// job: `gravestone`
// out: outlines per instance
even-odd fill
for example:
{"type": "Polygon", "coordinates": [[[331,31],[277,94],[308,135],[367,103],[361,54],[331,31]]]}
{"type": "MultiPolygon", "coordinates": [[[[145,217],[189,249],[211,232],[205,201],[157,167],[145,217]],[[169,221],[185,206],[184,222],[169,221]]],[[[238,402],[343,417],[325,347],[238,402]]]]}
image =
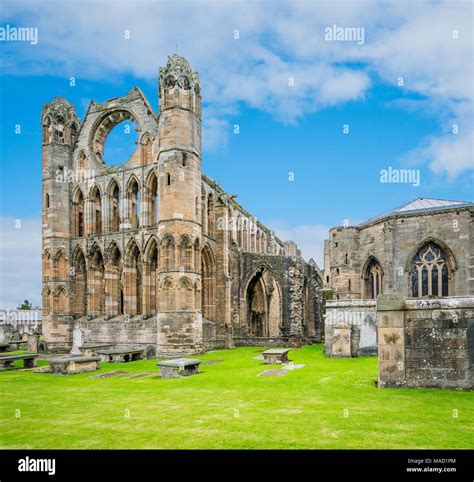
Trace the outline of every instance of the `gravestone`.
{"type": "Polygon", "coordinates": [[[38,353],[39,350],[38,345],[39,338],[38,335],[32,334],[28,334],[27,337],[27,348],[28,352],[33,353],[38,353]]]}
{"type": "Polygon", "coordinates": [[[71,352],[72,355],[81,355],[81,352],[79,348],[82,347],[83,342],[81,329],[76,325],[73,330],[73,344],[71,352]]]}
{"type": "Polygon", "coordinates": [[[347,326],[341,327],[334,327],[333,332],[332,355],[334,357],[351,357],[351,327],[347,326]]]}

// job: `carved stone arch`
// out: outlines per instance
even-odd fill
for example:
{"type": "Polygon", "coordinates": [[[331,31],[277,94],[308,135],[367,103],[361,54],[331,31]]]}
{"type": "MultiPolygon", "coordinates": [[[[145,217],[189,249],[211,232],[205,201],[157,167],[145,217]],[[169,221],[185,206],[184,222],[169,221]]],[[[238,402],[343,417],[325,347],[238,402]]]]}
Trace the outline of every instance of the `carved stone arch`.
{"type": "Polygon", "coordinates": [[[85,235],[85,198],[84,194],[82,190],[79,186],[76,186],[73,192],[72,201],[72,232],[74,237],[81,237],[85,235]]]}
{"type": "Polygon", "coordinates": [[[212,250],[207,242],[203,247],[201,253],[201,275],[202,279],[201,300],[201,306],[203,317],[209,320],[213,320],[216,319],[216,261],[212,250]]]}
{"type": "Polygon", "coordinates": [[[52,302],[51,289],[47,286],[43,288],[42,293],[43,313],[44,315],[51,314],[52,310],[52,302]]]}
{"type": "Polygon", "coordinates": [[[110,318],[124,313],[123,271],[123,258],[122,253],[118,245],[115,241],[111,241],[106,249],[105,254],[105,314],[107,318],[110,318]]]}
{"type": "Polygon", "coordinates": [[[60,285],[55,288],[53,292],[53,312],[56,314],[65,314],[69,312],[69,294],[67,290],[64,286],[60,285]]]}
{"type": "Polygon", "coordinates": [[[175,269],[176,260],[175,245],[175,240],[171,234],[165,234],[161,240],[160,253],[160,271],[170,271],[175,269]]]}
{"type": "Polygon", "coordinates": [[[124,193],[125,211],[126,224],[130,228],[135,229],[140,226],[141,196],[141,184],[139,180],[135,174],[132,174],[127,181],[126,186],[124,193]]]}
{"type": "Polygon", "coordinates": [[[65,248],[59,248],[55,253],[52,258],[53,262],[53,277],[61,279],[65,279],[69,277],[68,269],[69,267],[69,262],[66,256],[65,248]]]}
{"type": "Polygon", "coordinates": [[[107,226],[107,230],[111,232],[117,232],[120,230],[122,205],[122,196],[121,185],[119,181],[114,177],[113,177],[108,184],[106,188],[106,192],[107,202],[106,206],[107,226]]]}
{"type": "Polygon", "coordinates": [[[145,191],[143,201],[144,221],[144,225],[152,227],[157,225],[158,221],[158,214],[159,202],[158,193],[159,177],[157,172],[155,169],[151,169],[148,174],[146,178],[145,185],[145,191]]]}
{"type": "Polygon", "coordinates": [[[361,270],[362,286],[362,297],[365,299],[376,299],[378,295],[384,293],[384,271],[382,265],[374,255],[369,255],[361,270]]]}
{"type": "Polygon", "coordinates": [[[70,132],[70,137],[71,145],[74,145],[77,139],[78,131],[79,133],[79,128],[78,124],[74,119],[71,123],[69,128],[70,132]]]}
{"type": "Polygon", "coordinates": [[[176,294],[175,287],[173,281],[170,277],[165,277],[161,283],[160,290],[163,292],[161,298],[160,297],[162,303],[161,307],[161,311],[174,311],[176,308],[175,292],[176,294]]]}
{"type": "Polygon", "coordinates": [[[145,132],[140,139],[140,147],[141,161],[142,165],[147,165],[153,162],[152,152],[153,144],[153,137],[149,132],[145,132]]]}
{"type": "Polygon", "coordinates": [[[155,316],[158,310],[158,275],[159,271],[158,267],[159,259],[159,242],[155,235],[152,235],[148,240],[144,248],[143,277],[143,298],[144,314],[151,316],[155,316]]]}
{"type": "Polygon", "coordinates": [[[142,130],[140,119],[131,109],[121,106],[117,107],[113,107],[108,109],[96,119],[90,131],[89,144],[91,148],[92,155],[99,164],[104,164],[103,158],[105,142],[112,129],[117,125],[126,120],[130,120],[136,124],[138,133],[140,134],[142,130]]]}
{"type": "Polygon", "coordinates": [[[257,268],[252,268],[246,272],[242,278],[241,289],[241,297],[245,294],[249,283],[252,278],[259,272],[266,271],[270,273],[281,286],[283,286],[283,282],[280,276],[276,273],[274,269],[271,265],[264,261],[260,261],[257,268]]]}
{"type": "Polygon", "coordinates": [[[434,244],[439,246],[444,253],[447,258],[448,263],[449,267],[451,273],[457,270],[457,266],[456,259],[451,249],[442,241],[437,238],[433,237],[428,237],[417,244],[411,252],[407,259],[405,267],[406,271],[409,272],[414,259],[417,254],[422,247],[430,243],[434,243],[434,244]]]}
{"type": "Polygon", "coordinates": [[[191,282],[186,276],[180,278],[177,285],[178,291],[178,310],[190,310],[194,309],[194,297],[193,286],[191,282]]]}
{"type": "Polygon", "coordinates": [[[249,276],[246,277],[247,281],[243,286],[244,290],[241,297],[245,304],[241,309],[243,316],[243,321],[247,326],[249,334],[254,337],[277,337],[281,336],[282,319],[282,285],[279,279],[271,268],[266,263],[262,263],[258,268],[251,271],[249,276]]]}
{"type": "Polygon", "coordinates": [[[143,263],[142,252],[137,242],[134,238],[131,238],[127,245],[124,254],[124,266],[123,270],[125,314],[132,315],[132,316],[142,314],[143,304],[143,263]]]}
{"type": "Polygon", "coordinates": [[[43,254],[42,259],[42,264],[43,276],[45,280],[51,279],[53,276],[53,261],[51,253],[49,250],[45,250],[43,254]]]}
{"type": "Polygon", "coordinates": [[[93,199],[92,198],[96,192],[101,196],[102,194],[102,192],[99,184],[98,183],[94,183],[89,190],[89,195],[88,193],[89,199],[93,199]]]}
{"type": "Polygon", "coordinates": [[[71,309],[76,317],[87,315],[87,308],[88,304],[87,295],[87,287],[88,269],[86,257],[81,247],[78,244],[74,249],[72,256],[73,276],[73,289],[74,297],[71,309]]]}
{"type": "Polygon", "coordinates": [[[178,246],[178,250],[179,256],[178,265],[179,269],[184,269],[182,270],[188,271],[192,270],[193,266],[193,246],[191,238],[186,234],[184,234],[180,237],[180,241],[178,246]]]}
{"type": "Polygon", "coordinates": [[[127,243],[124,250],[124,263],[128,266],[132,261],[133,263],[133,258],[136,254],[140,254],[140,256],[142,256],[142,252],[139,245],[138,241],[133,237],[131,237],[127,243]]]}
{"type": "Polygon", "coordinates": [[[440,297],[449,296],[456,292],[455,287],[455,279],[456,261],[454,255],[449,247],[441,241],[433,237],[429,237],[417,245],[410,255],[407,262],[408,280],[408,291],[410,296],[414,298],[429,297],[435,296],[440,297]]]}
{"type": "Polygon", "coordinates": [[[81,149],[78,155],[77,160],[77,164],[79,169],[87,169],[88,165],[88,158],[87,153],[85,149],[81,149]]]}
{"type": "Polygon", "coordinates": [[[91,205],[91,209],[92,217],[90,221],[90,227],[89,231],[91,234],[98,235],[102,234],[103,231],[102,226],[102,192],[100,187],[96,182],[89,191],[89,197],[88,201],[91,205]]]}
{"type": "Polygon", "coordinates": [[[158,239],[155,235],[151,235],[149,239],[147,241],[144,248],[144,261],[146,262],[150,262],[151,251],[156,248],[157,251],[159,251],[160,243],[158,239]]]}
{"type": "Polygon", "coordinates": [[[369,255],[364,264],[361,270],[361,277],[365,279],[368,279],[370,272],[369,274],[369,269],[372,264],[375,263],[379,265],[382,271],[382,276],[383,274],[383,270],[382,265],[377,258],[373,255],[369,255]]]}

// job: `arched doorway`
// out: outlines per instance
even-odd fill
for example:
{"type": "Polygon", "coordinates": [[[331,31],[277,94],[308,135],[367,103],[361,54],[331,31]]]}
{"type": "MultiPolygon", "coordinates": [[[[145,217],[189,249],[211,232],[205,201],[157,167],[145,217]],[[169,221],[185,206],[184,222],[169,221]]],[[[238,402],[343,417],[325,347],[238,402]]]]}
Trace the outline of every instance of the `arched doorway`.
{"type": "Polygon", "coordinates": [[[261,267],[253,273],[247,285],[245,296],[246,304],[246,312],[249,335],[253,337],[277,337],[281,336],[282,315],[282,306],[280,285],[271,271],[265,267],[261,267]]]}

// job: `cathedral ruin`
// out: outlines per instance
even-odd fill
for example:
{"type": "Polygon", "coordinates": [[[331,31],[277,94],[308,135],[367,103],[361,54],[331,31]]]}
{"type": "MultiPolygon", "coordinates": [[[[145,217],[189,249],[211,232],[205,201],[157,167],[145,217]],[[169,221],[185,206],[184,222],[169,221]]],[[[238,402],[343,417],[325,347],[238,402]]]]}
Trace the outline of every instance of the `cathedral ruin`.
{"type": "Polygon", "coordinates": [[[272,231],[257,220],[215,182],[201,172],[201,93],[198,73],[192,71],[186,59],[173,54],[159,73],[159,114],[155,112],[143,93],[136,86],[124,97],[113,98],[102,104],[92,100],[82,122],[66,99],[57,98],[43,107],[42,120],[43,332],[50,351],[70,350],[74,328],[81,328],[85,342],[107,343],[145,349],[150,356],[170,356],[195,353],[214,348],[228,348],[238,345],[298,345],[323,339],[319,270],[313,261],[305,262],[294,242],[282,242],[272,231]],[[111,130],[124,121],[134,122],[139,139],[137,148],[127,163],[117,168],[104,162],[104,144],[111,130]]]}

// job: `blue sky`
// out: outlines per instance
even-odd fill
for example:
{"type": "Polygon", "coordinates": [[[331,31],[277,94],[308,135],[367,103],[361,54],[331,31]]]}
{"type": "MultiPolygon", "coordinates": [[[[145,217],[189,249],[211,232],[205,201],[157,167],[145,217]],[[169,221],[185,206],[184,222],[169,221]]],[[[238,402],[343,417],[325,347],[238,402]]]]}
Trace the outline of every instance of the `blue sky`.
{"type": "MultiPolygon", "coordinates": [[[[1,289],[0,302],[8,307],[26,297],[40,303],[40,269],[41,147],[40,116],[42,105],[58,95],[68,98],[82,119],[91,98],[100,101],[125,94],[135,85],[141,88],[157,111],[157,71],[176,48],[200,72],[203,100],[203,170],[254,214],[281,236],[298,242],[304,254],[322,264],[322,243],[330,226],[359,222],[418,197],[473,200],[472,148],[472,9],[467,2],[417,2],[415,6],[398,2],[362,10],[343,2],[277,3],[234,3],[232,8],[212,3],[119,3],[113,18],[106,3],[92,3],[88,15],[77,1],[59,6],[49,3],[33,11],[33,3],[5,3],[2,25],[35,26],[39,33],[38,45],[0,41],[2,55],[0,147],[1,289]],[[365,44],[324,42],[324,28],[333,25],[365,27],[365,44]],[[389,168],[420,169],[420,186],[380,183],[380,171],[389,168]],[[194,21],[181,16],[194,10],[194,21]],[[123,30],[129,30],[132,37],[124,41],[123,30]],[[349,134],[343,134],[343,125],[349,125],[349,134]],[[458,38],[452,39],[452,30],[458,31],[458,38]],[[70,76],[75,77],[75,86],[70,86],[70,76]],[[451,132],[455,123],[459,134],[451,132]],[[396,85],[403,76],[404,86],[396,85]],[[236,123],[241,132],[233,133],[236,123]],[[22,133],[14,133],[19,124],[22,133]]],[[[133,135],[123,135],[119,125],[107,140],[105,157],[118,163],[133,144],[133,135]]]]}

